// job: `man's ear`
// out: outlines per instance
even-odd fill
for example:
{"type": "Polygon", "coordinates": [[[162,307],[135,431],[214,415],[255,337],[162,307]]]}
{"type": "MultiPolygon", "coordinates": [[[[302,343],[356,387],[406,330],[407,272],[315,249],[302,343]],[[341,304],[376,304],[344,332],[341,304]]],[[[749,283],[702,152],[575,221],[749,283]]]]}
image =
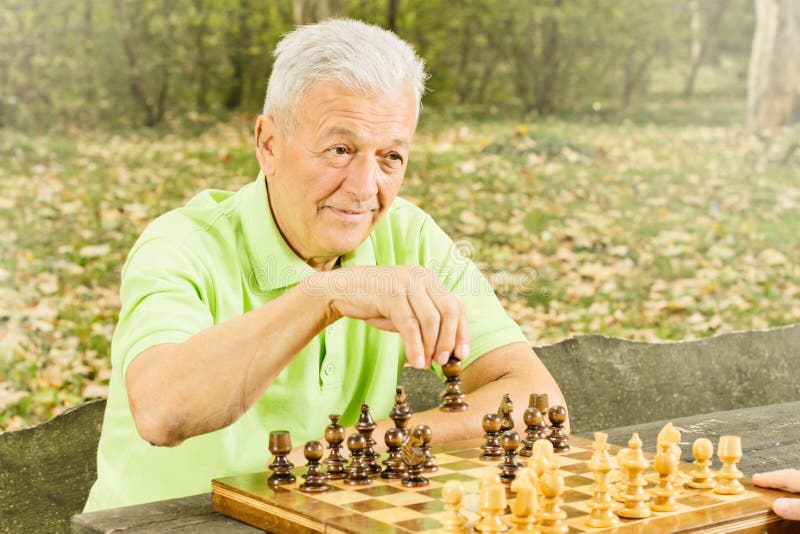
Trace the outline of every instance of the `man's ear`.
{"type": "Polygon", "coordinates": [[[274,175],[276,171],[276,166],[274,149],[275,139],[275,125],[273,119],[269,116],[263,115],[259,115],[255,124],[255,145],[256,157],[262,172],[266,176],[274,175]]]}

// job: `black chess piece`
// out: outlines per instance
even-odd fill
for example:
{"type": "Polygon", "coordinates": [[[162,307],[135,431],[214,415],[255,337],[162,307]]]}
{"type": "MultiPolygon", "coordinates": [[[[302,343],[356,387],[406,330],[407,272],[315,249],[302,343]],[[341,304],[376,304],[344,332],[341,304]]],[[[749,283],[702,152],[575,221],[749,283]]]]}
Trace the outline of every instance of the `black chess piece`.
{"type": "Polygon", "coordinates": [[[345,433],[344,427],[338,423],[341,415],[335,414],[328,415],[332,423],[325,428],[325,440],[327,441],[330,452],[328,456],[324,461],[327,467],[326,474],[326,478],[330,480],[338,480],[345,477],[345,468],[346,460],[341,451],[345,433]]]}
{"type": "Polygon", "coordinates": [[[445,385],[445,390],[441,396],[443,402],[440,410],[446,412],[458,412],[468,410],[468,405],[464,400],[466,395],[461,388],[461,381],[460,376],[462,368],[461,360],[452,354],[446,364],[442,366],[442,371],[446,378],[445,385]]]}
{"type": "Polygon", "coordinates": [[[429,480],[422,475],[424,467],[425,458],[425,454],[422,448],[426,425],[419,425],[410,431],[402,446],[402,455],[407,471],[407,476],[402,479],[401,484],[407,487],[423,487],[429,485],[429,480]]]}
{"type": "Polygon", "coordinates": [[[366,446],[363,453],[363,456],[368,475],[373,475],[380,474],[381,469],[378,463],[379,455],[374,448],[376,441],[371,437],[377,425],[372,417],[366,402],[362,402],[361,411],[358,421],[355,426],[356,430],[366,439],[366,446]]]}
{"type": "Polygon", "coordinates": [[[431,449],[432,431],[428,425],[419,425],[422,435],[422,442],[421,447],[422,451],[425,456],[425,459],[423,463],[423,472],[428,473],[438,472],[439,468],[435,464],[435,456],[432,454],[431,449]]]}
{"type": "Polygon", "coordinates": [[[544,418],[540,411],[535,407],[528,407],[523,414],[523,421],[526,426],[526,435],[522,442],[522,447],[518,454],[527,457],[532,457],[533,443],[540,439],[547,439],[546,428],[544,424],[544,418]]]}
{"type": "Polygon", "coordinates": [[[497,415],[501,417],[501,430],[504,432],[514,429],[514,421],[512,416],[513,410],[513,403],[509,394],[504,394],[503,399],[498,409],[497,415]]]}
{"type": "Polygon", "coordinates": [[[501,419],[496,413],[489,413],[484,416],[482,420],[482,427],[485,433],[485,443],[480,447],[484,452],[479,458],[483,460],[500,460],[503,456],[503,451],[500,445],[499,437],[502,433],[501,426],[501,419]]]}
{"type": "Polygon", "coordinates": [[[548,396],[545,392],[545,394],[531,393],[529,399],[529,407],[534,407],[538,409],[542,415],[542,417],[546,417],[549,411],[548,396]]]}
{"type": "Polygon", "coordinates": [[[291,451],[292,447],[290,433],[284,430],[270,431],[268,448],[274,457],[273,461],[268,467],[273,473],[267,480],[268,485],[276,486],[291,484],[297,480],[290,470],[295,466],[288,460],[287,456],[291,451]]]}
{"type": "Polygon", "coordinates": [[[305,480],[305,482],[299,486],[300,491],[315,493],[328,491],[332,488],[326,482],[326,475],[321,471],[320,462],[323,456],[324,450],[322,444],[318,441],[308,441],[304,447],[304,456],[307,461],[307,469],[306,473],[302,475],[305,480]]]}
{"type": "Polygon", "coordinates": [[[405,477],[407,474],[406,466],[402,458],[402,444],[405,437],[403,430],[396,427],[392,427],[387,430],[385,434],[385,440],[388,450],[388,457],[383,461],[384,468],[381,474],[381,478],[386,479],[397,479],[405,477]]]}
{"type": "Polygon", "coordinates": [[[347,438],[347,447],[351,454],[351,459],[350,464],[346,469],[346,476],[344,482],[349,485],[363,485],[370,484],[372,480],[368,473],[366,464],[364,458],[364,451],[366,448],[366,440],[362,434],[354,433],[347,438]]]}
{"type": "Polygon", "coordinates": [[[563,426],[567,416],[566,407],[554,404],[549,410],[548,417],[551,423],[551,432],[548,438],[553,445],[554,452],[566,452],[570,450],[568,440],[568,436],[563,426]]]}
{"type": "Polygon", "coordinates": [[[515,479],[516,473],[522,466],[515,458],[517,455],[517,449],[520,444],[520,435],[515,431],[511,430],[505,432],[500,439],[500,443],[504,453],[504,462],[497,467],[501,470],[500,480],[505,484],[510,484],[515,479]]]}
{"type": "Polygon", "coordinates": [[[404,439],[407,437],[409,432],[407,426],[412,413],[408,404],[406,394],[403,386],[397,386],[395,398],[395,403],[393,408],[388,417],[395,423],[395,427],[402,430],[404,439]]]}

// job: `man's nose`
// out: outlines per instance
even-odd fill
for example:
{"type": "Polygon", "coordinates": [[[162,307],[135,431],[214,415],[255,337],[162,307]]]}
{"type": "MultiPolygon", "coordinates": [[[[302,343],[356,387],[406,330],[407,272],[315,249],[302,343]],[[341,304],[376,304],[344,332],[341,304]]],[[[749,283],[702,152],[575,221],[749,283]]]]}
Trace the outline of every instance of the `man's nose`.
{"type": "Polygon", "coordinates": [[[350,193],[360,201],[364,201],[375,197],[378,192],[378,184],[382,171],[375,157],[365,154],[359,154],[348,168],[348,174],[344,182],[343,187],[348,193],[350,193]]]}

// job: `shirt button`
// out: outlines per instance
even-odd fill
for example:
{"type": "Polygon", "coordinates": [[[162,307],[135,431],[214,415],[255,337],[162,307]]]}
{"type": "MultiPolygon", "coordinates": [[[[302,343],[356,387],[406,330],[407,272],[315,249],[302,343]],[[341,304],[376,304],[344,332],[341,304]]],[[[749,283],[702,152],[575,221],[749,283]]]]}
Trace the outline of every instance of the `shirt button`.
{"type": "Polygon", "coordinates": [[[332,375],[334,371],[334,369],[333,365],[327,365],[324,370],[324,374],[328,376],[332,375]]]}

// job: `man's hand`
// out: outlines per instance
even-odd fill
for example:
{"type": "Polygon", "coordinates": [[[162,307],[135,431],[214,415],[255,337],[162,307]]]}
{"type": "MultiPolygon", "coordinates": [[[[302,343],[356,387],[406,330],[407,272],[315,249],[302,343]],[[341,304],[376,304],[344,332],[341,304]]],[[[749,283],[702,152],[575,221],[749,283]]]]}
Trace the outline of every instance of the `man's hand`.
{"type": "MultiPolygon", "coordinates": [[[[754,483],[759,486],[780,489],[785,491],[800,492],[800,470],[794,469],[784,469],[765,473],[758,473],[753,475],[752,479],[754,483]]],[[[773,509],[777,515],[790,520],[800,520],[800,498],[795,499],[781,498],[777,498],[773,504],[773,509]]]]}
{"type": "Polygon", "coordinates": [[[345,268],[314,274],[303,282],[304,289],[315,294],[322,292],[327,295],[333,319],[344,316],[363,320],[374,327],[399,333],[404,344],[408,362],[418,368],[429,368],[432,360],[444,365],[452,352],[462,360],[468,356],[470,343],[466,316],[460,300],[448,290],[433,271],[419,266],[380,266],[345,268]]]}

